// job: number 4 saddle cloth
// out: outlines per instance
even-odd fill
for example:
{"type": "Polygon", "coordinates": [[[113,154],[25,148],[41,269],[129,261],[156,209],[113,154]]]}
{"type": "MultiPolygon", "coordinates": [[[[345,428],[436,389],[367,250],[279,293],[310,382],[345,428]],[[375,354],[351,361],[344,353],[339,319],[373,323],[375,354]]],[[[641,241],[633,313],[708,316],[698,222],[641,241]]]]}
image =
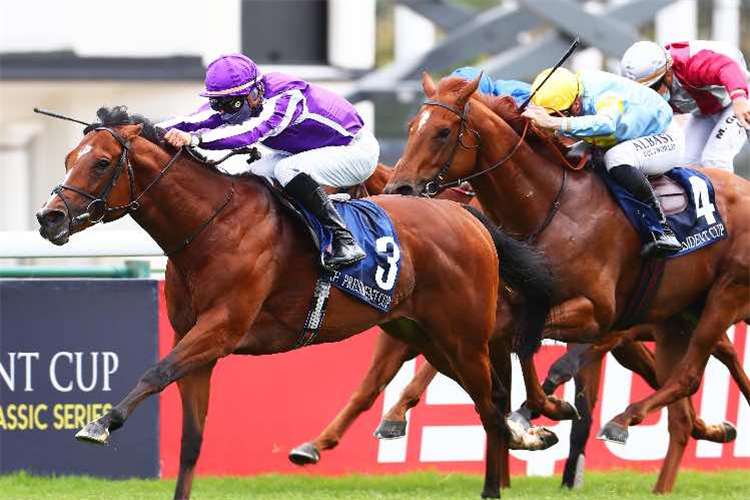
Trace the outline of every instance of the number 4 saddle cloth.
{"type": "MultiPolygon", "coordinates": [[[[323,270],[323,278],[337,288],[353,296],[386,313],[390,308],[400,273],[401,257],[399,240],[392,223],[385,211],[379,205],[367,200],[347,200],[334,202],[347,227],[367,256],[364,260],[337,271],[323,270]]],[[[321,254],[331,251],[332,234],[312,215],[296,204],[296,208],[302,212],[317,241],[321,254]]]]}
{"type": "MultiPolygon", "coordinates": [[[[728,235],[715,201],[715,191],[710,179],[697,170],[677,167],[661,176],[650,179],[651,183],[659,197],[663,209],[673,230],[683,247],[681,251],[667,258],[673,258],[681,256],[707,246],[715,242],[725,239],[728,235]]],[[[635,199],[630,193],[613,181],[603,168],[598,167],[597,171],[638,233],[646,240],[651,239],[654,232],[661,232],[657,217],[652,208],[635,199]]]]}

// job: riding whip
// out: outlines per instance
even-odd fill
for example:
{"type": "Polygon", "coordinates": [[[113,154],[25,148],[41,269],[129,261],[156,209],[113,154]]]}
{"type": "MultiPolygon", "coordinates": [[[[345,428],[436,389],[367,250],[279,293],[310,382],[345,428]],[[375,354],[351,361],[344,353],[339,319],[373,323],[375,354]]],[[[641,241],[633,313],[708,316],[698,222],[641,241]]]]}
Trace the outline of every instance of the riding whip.
{"type": "Polygon", "coordinates": [[[86,126],[90,126],[91,124],[87,122],[63,115],[56,113],[40,109],[35,107],[33,110],[34,112],[52,117],[70,121],[81,124],[86,126]]]}
{"type": "Polygon", "coordinates": [[[559,67],[568,59],[578,46],[580,42],[580,38],[576,37],[566,52],[562,57],[555,65],[549,73],[544,79],[534,92],[522,103],[519,109],[523,111],[531,101],[536,93],[559,67]]]}

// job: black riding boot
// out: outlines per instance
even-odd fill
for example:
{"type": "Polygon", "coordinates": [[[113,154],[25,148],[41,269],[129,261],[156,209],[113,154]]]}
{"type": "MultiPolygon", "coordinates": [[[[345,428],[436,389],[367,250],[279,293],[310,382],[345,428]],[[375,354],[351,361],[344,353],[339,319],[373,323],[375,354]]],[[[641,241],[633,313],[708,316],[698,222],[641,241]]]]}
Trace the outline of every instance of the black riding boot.
{"type": "Polygon", "coordinates": [[[322,225],[332,232],[333,238],[331,255],[326,253],[324,257],[323,266],[329,270],[333,270],[353,264],[365,258],[366,254],[357,243],[336,210],[334,205],[320,185],[306,173],[300,173],[291,180],[285,187],[286,192],[303,205],[303,207],[314,215],[322,225]]]}
{"type": "Polygon", "coordinates": [[[663,255],[669,255],[677,253],[683,248],[670,226],[662,209],[658,199],[651,185],[646,177],[638,168],[628,165],[619,165],[610,169],[609,173],[616,182],[626,189],[640,201],[651,206],[656,213],[663,232],[662,234],[654,233],[654,242],[658,251],[663,255]]]}

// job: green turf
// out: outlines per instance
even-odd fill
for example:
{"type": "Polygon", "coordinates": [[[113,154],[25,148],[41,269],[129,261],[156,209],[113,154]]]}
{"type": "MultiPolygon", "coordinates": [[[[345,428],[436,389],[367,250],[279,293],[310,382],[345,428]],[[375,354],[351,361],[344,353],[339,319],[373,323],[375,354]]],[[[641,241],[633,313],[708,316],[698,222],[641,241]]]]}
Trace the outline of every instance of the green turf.
{"type": "MultiPolygon", "coordinates": [[[[326,500],[333,499],[360,500],[479,499],[483,479],[475,475],[424,472],[411,474],[382,476],[353,475],[340,477],[325,477],[305,475],[265,475],[254,477],[196,478],[192,498],[196,500],[222,499],[287,500],[326,500]]],[[[738,499],[747,500],[750,496],[750,474],[747,470],[725,471],[711,473],[682,470],[676,488],[672,495],[655,497],[650,493],[655,480],[655,475],[624,471],[587,474],[584,489],[569,491],[559,489],[559,478],[537,478],[513,477],[513,489],[503,490],[503,499],[634,499],[653,498],[702,500],[707,499],[738,499]]],[[[111,481],[79,476],[57,477],[42,477],[21,473],[0,477],[0,500],[46,499],[63,500],[124,499],[131,500],[172,498],[174,480],[137,480],[111,481]]]]}

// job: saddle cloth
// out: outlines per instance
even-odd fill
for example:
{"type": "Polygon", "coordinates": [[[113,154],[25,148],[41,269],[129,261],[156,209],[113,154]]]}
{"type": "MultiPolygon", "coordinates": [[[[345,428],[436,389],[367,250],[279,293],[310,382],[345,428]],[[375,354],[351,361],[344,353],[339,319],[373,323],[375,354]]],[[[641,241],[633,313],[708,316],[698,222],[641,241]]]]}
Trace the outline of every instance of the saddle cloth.
{"type": "MultiPolygon", "coordinates": [[[[683,249],[669,258],[679,257],[724,239],[728,236],[727,232],[715,201],[714,188],[709,178],[696,170],[678,167],[671,170],[663,175],[651,180],[652,185],[656,191],[669,222],[683,249]]],[[[626,190],[612,180],[603,167],[599,166],[595,169],[602,178],[633,226],[645,240],[651,240],[653,232],[662,233],[656,214],[651,207],[637,200],[626,190]]]]}
{"type": "MultiPolygon", "coordinates": [[[[400,273],[401,263],[400,243],[392,222],[383,209],[375,203],[365,200],[349,200],[340,202],[334,201],[337,210],[358,243],[367,255],[365,259],[355,264],[334,272],[323,270],[323,278],[337,288],[386,313],[390,308],[400,273]]],[[[322,226],[316,218],[299,205],[295,204],[297,209],[303,214],[308,225],[315,234],[321,254],[321,260],[325,253],[331,253],[332,233],[322,226]]]]}

